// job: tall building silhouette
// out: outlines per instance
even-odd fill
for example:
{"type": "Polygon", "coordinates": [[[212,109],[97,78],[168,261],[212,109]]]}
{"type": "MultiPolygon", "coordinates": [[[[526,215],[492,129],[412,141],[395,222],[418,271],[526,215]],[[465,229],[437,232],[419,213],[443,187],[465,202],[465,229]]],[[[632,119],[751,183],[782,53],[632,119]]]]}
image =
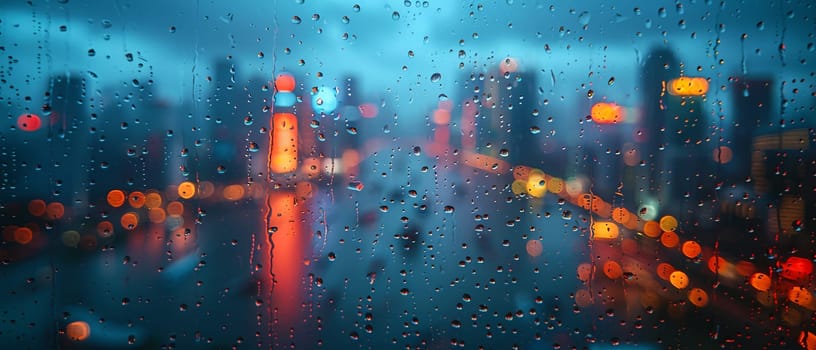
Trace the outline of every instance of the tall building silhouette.
{"type": "Polygon", "coordinates": [[[643,139],[641,144],[642,158],[647,161],[646,187],[648,192],[657,195],[661,203],[667,204],[686,199],[694,201],[701,200],[707,196],[704,175],[714,163],[711,157],[710,143],[707,137],[708,125],[703,112],[703,96],[677,96],[670,93],[668,86],[672,80],[678,78],[681,72],[681,64],[671,49],[661,47],[651,51],[644,65],[641,83],[641,93],[643,97],[643,116],[638,129],[643,139]]]}

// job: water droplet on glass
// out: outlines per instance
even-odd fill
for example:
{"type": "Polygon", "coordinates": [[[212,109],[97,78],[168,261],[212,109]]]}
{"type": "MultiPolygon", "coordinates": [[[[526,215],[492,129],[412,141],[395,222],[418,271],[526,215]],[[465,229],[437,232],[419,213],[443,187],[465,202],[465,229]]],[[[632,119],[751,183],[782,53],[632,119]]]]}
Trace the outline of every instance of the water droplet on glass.
{"type": "Polygon", "coordinates": [[[400,18],[400,13],[398,11],[394,11],[392,14],[392,19],[395,20],[399,20],[400,18]]]}
{"type": "Polygon", "coordinates": [[[360,191],[364,188],[364,184],[360,181],[355,181],[357,180],[349,182],[349,183],[347,187],[349,190],[356,191],[360,191]]]}
{"type": "Polygon", "coordinates": [[[300,17],[298,16],[293,16],[291,22],[294,24],[300,24],[302,21],[300,17]]]}

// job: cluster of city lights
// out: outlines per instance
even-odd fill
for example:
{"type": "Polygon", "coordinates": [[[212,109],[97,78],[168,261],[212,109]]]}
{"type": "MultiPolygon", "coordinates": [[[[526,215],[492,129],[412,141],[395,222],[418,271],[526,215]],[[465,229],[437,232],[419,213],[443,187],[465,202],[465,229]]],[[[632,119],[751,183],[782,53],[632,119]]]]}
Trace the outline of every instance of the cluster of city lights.
{"type": "MultiPolygon", "coordinates": [[[[594,214],[590,227],[590,239],[596,241],[620,241],[620,249],[625,253],[637,253],[639,243],[630,237],[621,237],[621,226],[637,235],[655,240],[667,251],[679,251],[683,257],[692,261],[707,261],[707,269],[721,278],[736,281],[741,278],[757,292],[757,300],[764,304],[771,302],[780,294],[787,297],[791,302],[811,311],[816,311],[816,299],[806,286],[813,272],[813,263],[808,259],[792,256],[770,268],[768,273],[760,272],[753,263],[744,260],[733,263],[694,240],[683,240],[678,233],[679,223],[674,216],[666,215],[657,220],[645,220],[623,207],[615,207],[596,195],[584,192],[582,182],[575,179],[566,180],[548,174],[539,169],[525,166],[514,166],[512,172],[514,180],[510,187],[515,195],[539,199],[550,193],[594,214]]],[[[702,288],[692,286],[692,281],[687,273],[666,262],[660,262],[653,273],[679,291],[686,291],[687,301],[698,307],[705,307],[709,301],[708,293],[702,288]]],[[[593,279],[598,265],[605,277],[611,280],[626,279],[634,275],[632,271],[639,271],[639,284],[649,284],[642,274],[648,272],[631,264],[609,259],[601,263],[582,263],[577,268],[577,278],[586,283],[593,279]]],[[[592,294],[585,288],[575,293],[576,304],[586,306],[592,304],[592,294]]],[[[530,240],[526,248],[528,254],[534,257],[541,254],[541,243],[536,240],[530,240]]]]}

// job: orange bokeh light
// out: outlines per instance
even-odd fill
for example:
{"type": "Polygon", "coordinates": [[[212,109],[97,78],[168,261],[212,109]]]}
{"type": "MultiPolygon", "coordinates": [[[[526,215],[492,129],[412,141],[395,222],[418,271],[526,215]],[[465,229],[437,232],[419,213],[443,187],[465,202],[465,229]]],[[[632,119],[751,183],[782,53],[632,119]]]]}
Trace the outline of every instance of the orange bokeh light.
{"type": "Polygon", "coordinates": [[[102,221],[97,224],[97,234],[101,237],[108,237],[112,236],[114,232],[114,228],[113,224],[109,221],[105,220],[107,221],[102,221]]]}
{"type": "Polygon", "coordinates": [[[196,188],[194,183],[187,181],[186,181],[179,184],[177,190],[179,198],[188,199],[192,198],[195,194],[196,192],[196,188]]]}
{"type": "Polygon", "coordinates": [[[15,229],[13,235],[15,241],[19,243],[24,245],[30,243],[33,239],[33,232],[30,228],[26,227],[20,227],[15,229]]]}
{"type": "Polygon", "coordinates": [[[709,84],[707,79],[698,77],[680,77],[670,81],[668,85],[669,89],[668,92],[673,95],[682,96],[698,96],[703,95],[709,90],[709,84]]]}
{"type": "Polygon", "coordinates": [[[65,334],[70,340],[77,341],[81,341],[85,340],[90,336],[91,332],[89,324],[83,321],[75,321],[70,323],[66,327],[65,334]]]}
{"type": "Polygon", "coordinates": [[[674,270],[669,276],[669,281],[674,287],[678,289],[682,289],[687,287],[689,283],[689,279],[686,273],[678,270],[674,270]]]}
{"type": "Polygon", "coordinates": [[[623,108],[614,103],[600,102],[593,105],[591,109],[590,115],[593,121],[599,124],[615,124],[625,120],[625,112],[623,108]]]}
{"type": "Polygon", "coordinates": [[[128,201],[130,206],[137,209],[140,208],[145,205],[146,200],[145,196],[142,192],[136,191],[134,191],[128,195],[128,201]]]}
{"type": "Polygon", "coordinates": [[[151,208],[148,212],[148,219],[153,223],[158,224],[163,223],[166,219],[166,213],[164,209],[162,208],[151,208]]]}
{"type": "Polygon", "coordinates": [[[662,244],[667,248],[672,248],[676,247],[679,243],[680,240],[678,235],[675,233],[671,231],[664,231],[660,237],[661,244],[662,244]]]}
{"type": "Polygon", "coordinates": [[[173,201],[167,204],[166,210],[168,215],[178,217],[178,216],[182,216],[184,211],[184,206],[181,202],[175,201],[173,201]]]}
{"type": "Polygon", "coordinates": [[[754,273],[750,279],[750,285],[757,290],[762,292],[767,291],[771,288],[772,284],[772,278],[767,275],[763,273],[754,273]]]}
{"type": "Polygon", "coordinates": [[[623,271],[621,265],[615,261],[610,260],[604,263],[603,270],[605,275],[609,278],[613,280],[619,278],[623,275],[623,271]]]}
{"type": "Polygon", "coordinates": [[[690,302],[694,305],[698,307],[704,307],[708,304],[709,298],[706,292],[699,288],[694,288],[689,291],[688,298],[690,302]]]}
{"type": "Polygon", "coordinates": [[[30,201],[28,205],[28,210],[31,215],[36,216],[41,216],[45,214],[46,210],[46,205],[45,201],[39,199],[35,199],[35,200],[30,201]]]}
{"type": "Polygon", "coordinates": [[[126,197],[125,193],[120,190],[116,189],[108,192],[107,197],[107,201],[110,206],[116,208],[121,206],[125,203],[126,197]]]}
{"type": "Polygon", "coordinates": [[[222,192],[224,199],[231,201],[238,201],[243,198],[245,194],[245,190],[242,185],[232,184],[234,185],[229,185],[224,188],[222,192]]]}
{"type": "Polygon", "coordinates": [[[160,193],[156,192],[152,192],[148,191],[148,192],[145,196],[145,206],[149,209],[156,208],[161,206],[163,201],[160,193]]]}
{"type": "Polygon", "coordinates": [[[277,76],[274,83],[276,90],[282,92],[289,92],[294,91],[296,85],[296,81],[293,75],[286,73],[282,73],[277,76]]]}
{"type": "Polygon", "coordinates": [[[62,218],[65,212],[65,209],[63,204],[59,202],[52,202],[47,205],[46,210],[46,215],[48,219],[56,220],[62,218]]]}
{"type": "Polygon", "coordinates": [[[700,255],[702,250],[700,244],[695,241],[687,241],[682,244],[681,249],[682,253],[688,258],[692,259],[700,255]]]}
{"type": "Polygon", "coordinates": [[[138,225],[139,218],[138,217],[135,212],[129,212],[127,213],[126,213],[121,216],[120,223],[123,228],[127,230],[134,230],[138,225]]]}
{"type": "Polygon", "coordinates": [[[271,173],[286,173],[291,172],[297,169],[298,155],[298,126],[297,117],[291,113],[275,113],[271,119],[272,131],[270,137],[270,151],[268,155],[268,167],[271,173]]]}
{"type": "Polygon", "coordinates": [[[618,225],[612,222],[604,221],[597,221],[592,224],[592,239],[615,239],[619,236],[620,232],[618,225]]]}
{"type": "Polygon", "coordinates": [[[643,232],[646,236],[653,238],[655,238],[659,237],[662,232],[662,231],[658,222],[657,221],[649,220],[644,223],[643,232]]]}

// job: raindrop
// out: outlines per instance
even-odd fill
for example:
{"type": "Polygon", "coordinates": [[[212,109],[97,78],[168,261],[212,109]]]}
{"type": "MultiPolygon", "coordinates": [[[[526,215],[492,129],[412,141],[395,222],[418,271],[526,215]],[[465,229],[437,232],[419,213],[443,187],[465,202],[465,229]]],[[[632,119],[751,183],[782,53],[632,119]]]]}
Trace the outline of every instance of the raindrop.
{"type": "Polygon", "coordinates": [[[611,86],[615,83],[615,79],[616,78],[612,77],[608,80],[608,85],[611,86]]]}
{"type": "Polygon", "coordinates": [[[395,21],[400,19],[400,13],[398,11],[394,11],[392,14],[392,19],[395,20],[395,21]]]}
{"type": "Polygon", "coordinates": [[[439,82],[441,79],[441,74],[437,72],[438,73],[433,73],[431,77],[431,82],[439,82]]]}
{"type": "Polygon", "coordinates": [[[347,187],[350,190],[359,192],[360,191],[364,188],[364,184],[360,181],[355,180],[350,182],[349,183],[347,187]]]}
{"type": "Polygon", "coordinates": [[[300,17],[298,16],[293,16],[291,22],[294,24],[300,24],[302,21],[300,17]]]}

